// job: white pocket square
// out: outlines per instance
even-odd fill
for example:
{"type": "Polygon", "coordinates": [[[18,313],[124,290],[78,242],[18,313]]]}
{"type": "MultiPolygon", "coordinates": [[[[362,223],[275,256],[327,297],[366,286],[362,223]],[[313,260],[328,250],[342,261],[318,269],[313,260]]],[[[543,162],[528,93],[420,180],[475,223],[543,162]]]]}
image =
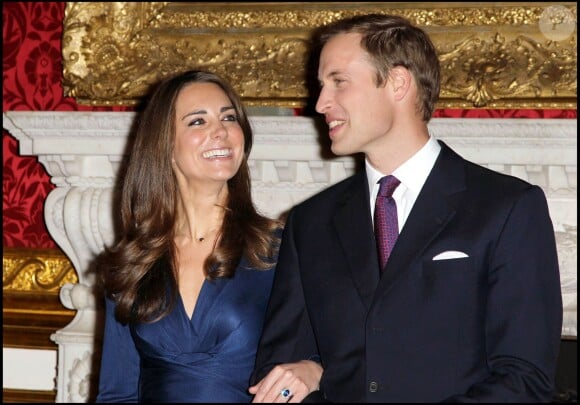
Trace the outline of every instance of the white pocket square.
{"type": "Polygon", "coordinates": [[[465,258],[469,256],[465,253],[460,251],[445,251],[433,257],[432,261],[441,260],[446,260],[450,259],[465,258]]]}

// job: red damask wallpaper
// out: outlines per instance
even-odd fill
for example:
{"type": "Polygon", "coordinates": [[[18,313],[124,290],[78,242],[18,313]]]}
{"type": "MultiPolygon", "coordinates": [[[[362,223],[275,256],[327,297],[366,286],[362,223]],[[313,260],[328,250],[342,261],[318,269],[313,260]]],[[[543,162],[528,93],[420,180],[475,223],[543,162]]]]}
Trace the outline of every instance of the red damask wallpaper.
{"type": "MultiPolygon", "coordinates": [[[[122,111],[128,108],[96,108],[77,105],[74,99],[63,96],[62,85],[61,45],[62,23],[64,16],[65,2],[3,2],[3,112],[19,110],[34,111],[58,111],[97,110],[122,111]]],[[[3,247],[36,248],[55,248],[56,246],[46,229],[43,216],[43,204],[47,194],[54,188],[44,168],[35,157],[19,156],[17,141],[8,132],[3,130],[3,247]]]]}
{"type": "MultiPolygon", "coordinates": [[[[61,44],[62,24],[66,2],[11,2],[3,1],[3,111],[27,110],[32,111],[61,111],[94,110],[125,111],[130,109],[125,107],[99,108],[77,105],[74,99],[64,97],[61,83],[62,75],[61,44]]],[[[43,217],[43,203],[48,193],[54,188],[47,173],[35,157],[20,156],[16,139],[3,130],[3,247],[20,248],[56,248],[55,244],[46,229],[43,217]]],[[[576,110],[437,110],[435,117],[496,118],[576,118],[576,110]]]]}

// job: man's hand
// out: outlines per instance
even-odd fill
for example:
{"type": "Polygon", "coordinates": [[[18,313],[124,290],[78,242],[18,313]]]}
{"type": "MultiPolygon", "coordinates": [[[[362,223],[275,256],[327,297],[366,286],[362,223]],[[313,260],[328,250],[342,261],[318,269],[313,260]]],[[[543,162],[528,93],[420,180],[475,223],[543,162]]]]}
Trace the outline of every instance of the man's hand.
{"type": "Polygon", "coordinates": [[[294,363],[279,364],[275,367],[259,382],[255,385],[249,388],[249,392],[254,395],[253,403],[299,403],[310,393],[319,389],[319,385],[323,370],[320,364],[310,360],[304,360],[294,363]]]}

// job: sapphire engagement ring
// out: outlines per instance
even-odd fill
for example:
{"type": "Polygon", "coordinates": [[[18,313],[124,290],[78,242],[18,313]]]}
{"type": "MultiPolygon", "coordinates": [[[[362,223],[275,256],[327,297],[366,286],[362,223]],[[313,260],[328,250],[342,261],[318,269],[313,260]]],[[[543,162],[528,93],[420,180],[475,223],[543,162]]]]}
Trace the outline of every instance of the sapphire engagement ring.
{"type": "Polygon", "coordinates": [[[290,390],[286,388],[280,392],[280,394],[281,396],[289,399],[291,396],[292,395],[290,390]]]}

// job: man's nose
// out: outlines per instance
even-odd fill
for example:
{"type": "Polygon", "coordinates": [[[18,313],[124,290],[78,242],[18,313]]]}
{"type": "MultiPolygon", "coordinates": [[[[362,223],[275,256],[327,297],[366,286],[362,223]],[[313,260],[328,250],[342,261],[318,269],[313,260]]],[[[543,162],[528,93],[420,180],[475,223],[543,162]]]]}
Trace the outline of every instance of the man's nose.
{"type": "Polygon", "coordinates": [[[315,108],[316,111],[321,114],[324,114],[329,107],[330,103],[330,98],[327,91],[325,91],[323,87],[320,91],[315,108]]]}

